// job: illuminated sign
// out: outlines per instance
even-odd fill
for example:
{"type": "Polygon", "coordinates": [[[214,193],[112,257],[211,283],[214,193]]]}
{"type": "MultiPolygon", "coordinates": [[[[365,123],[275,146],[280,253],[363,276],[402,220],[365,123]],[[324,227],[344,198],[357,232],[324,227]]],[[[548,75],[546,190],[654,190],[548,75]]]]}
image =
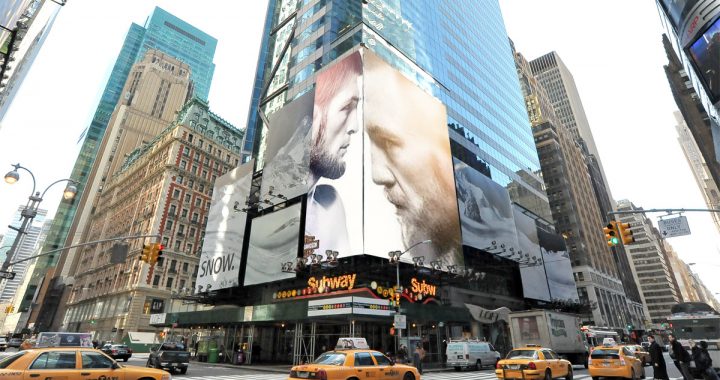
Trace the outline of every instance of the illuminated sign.
{"type": "Polygon", "coordinates": [[[308,302],[308,316],[319,316],[332,315],[353,314],[384,316],[389,316],[393,314],[394,310],[390,305],[389,300],[380,300],[372,298],[350,296],[345,297],[340,297],[318,300],[312,300],[308,302]]]}
{"type": "Polygon", "coordinates": [[[342,276],[329,277],[323,276],[322,278],[310,277],[308,280],[308,288],[318,289],[320,292],[324,292],[324,289],[334,290],[345,289],[353,289],[357,275],[355,274],[340,275],[342,276]]]}
{"type": "Polygon", "coordinates": [[[421,283],[416,278],[411,278],[411,291],[417,294],[421,294],[425,296],[435,296],[436,294],[437,286],[428,284],[424,279],[421,283]]]}

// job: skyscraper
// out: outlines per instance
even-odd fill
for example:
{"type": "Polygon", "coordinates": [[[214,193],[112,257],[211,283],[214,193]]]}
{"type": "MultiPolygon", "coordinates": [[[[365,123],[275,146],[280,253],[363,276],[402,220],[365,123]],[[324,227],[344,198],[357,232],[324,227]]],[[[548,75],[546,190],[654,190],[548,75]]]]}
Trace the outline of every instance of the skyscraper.
{"type": "MultiPolygon", "coordinates": [[[[32,223],[27,227],[27,231],[13,256],[12,260],[16,261],[28,258],[34,254],[36,245],[38,243],[42,228],[45,224],[45,218],[47,214],[47,210],[39,209],[32,223]]],[[[2,283],[2,289],[0,292],[0,302],[4,303],[10,301],[13,297],[19,285],[23,280],[28,263],[28,261],[12,265],[12,270],[17,275],[11,280],[4,280],[2,283]]],[[[10,247],[17,236],[17,231],[11,228],[6,233],[0,243],[0,247],[10,247]]],[[[17,228],[21,225],[21,213],[26,207],[22,204],[14,215],[10,226],[17,228]]],[[[6,253],[7,252],[3,252],[3,260],[6,253]]]]}
{"type": "MultiPolygon", "coordinates": [[[[331,332],[362,334],[380,350],[393,350],[389,333],[395,307],[407,312],[409,338],[427,336],[422,342],[434,363],[442,361],[442,339],[467,335],[484,336],[503,352],[511,348],[506,322],[508,312],[532,305],[560,305],[577,302],[578,296],[565,243],[545,217],[550,215],[534,142],[499,6],[496,1],[408,1],[272,0],[269,5],[245,141],[253,146],[253,160],[237,169],[243,174],[217,181],[207,231],[193,296],[205,304],[227,304],[226,309],[208,311],[205,316],[224,326],[241,323],[251,329],[262,359],[300,362],[315,356],[323,345],[331,346],[331,332]],[[282,335],[287,322],[298,334],[280,343],[269,338],[282,335]],[[309,347],[300,341],[307,336],[313,343],[309,347]]],[[[152,319],[155,327],[165,326],[172,317],[180,326],[204,323],[191,314],[169,313],[152,319]]]]}
{"type": "Polygon", "coordinates": [[[2,122],[15,96],[51,29],[60,10],[65,5],[65,1],[22,0],[23,1],[7,1],[0,4],[0,39],[3,43],[0,54],[9,58],[3,57],[0,63],[0,128],[2,128],[2,122]]]}
{"type": "Polygon", "coordinates": [[[626,301],[626,293],[637,293],[637,288],[632,278],[623,278],[602,238],[599,227],[603,224],[603,213],[597,202],[596,189],[593,184],[581,142],[582,138],[575,135],[564,123],[571,122],[565,109],[556,107],[543,83],[533,74],[530,64],[518,51],[515,55],[521,86],[525,96],[529,118],[532,124],[546,188],[556,228],[564,237],[567,243],[580,298],[586,305],[598,305],[594,308],[588,308],[581,314],[585,323],[613,326],[619,328],[631,323],[641,329],[644,318],[638,294],[637,306],[626,301]],[[565,115],[564,122],[558,115],[565,115]]]}
{"type": "MultiPolygon", "coordinates": [[[[650,220],[643,213],[623,214],[619,219],[621,223],[630,223],[636,243],[626,249],[631,259],[633,274],[640,288],[643,303],[646,308],[646,315],[652,322],[657,323],[664,321],[670,313],[670,307],[683,300],[673,270],[672,264],[665,250],[665,242],[650,220]]],[[[618,211],[626,211],[643,210],[627,200],[620,200],[617,207],[618,211]]]]}
{"type": "MultiPolygon", "coordinates": [[[[141,60],[149,49],[154,49],[167,54],[187,64],[190,68],[194,91],[201,99],[207,99],[214,69],[213,59],[217,40],[160,8],[156,7],[144,26],[132,24],[121,49],[92,121],[85,134],[85,138],[70,177],[78,182],[78,194],[72,201],[61,201],[52,226],[43,249],[50,250],[69,245],[67,237],[76,215],[78,203],[81,198],[96,159],[97,154],[114,110],[123,95],[122,91],[133,64],[141,60]]],[[[56,265],[59,255],[49,255],[38,260],[30,283],[27,289],[27,294],[35,294],[42,278],[47,275],[55,275],[52,269],[56,265]]],[[[21,312],[29,311],[30,301],[21,305],[21,312]]],[[[51,281],[44,281],[45,287],[51,281]]],[[[39,300],[45,292],[41,291],[39,300]]]]}
{"type": "MultiPolygon", "coordinates": [[[[716,209],[720,208],[720,190],[717,184],[713,179],[708,164],[705,160],[688,126],[679,111],[675,111],[674,114],[677,123],[676,128],[678,135],[678,141],[681,147],[695,179],[699,189],[702,193],[706,204],[709,209],[716,209]]],[[[713,212],[710,213],[716,228],[720,232],[720,214],[713,212]]]]}

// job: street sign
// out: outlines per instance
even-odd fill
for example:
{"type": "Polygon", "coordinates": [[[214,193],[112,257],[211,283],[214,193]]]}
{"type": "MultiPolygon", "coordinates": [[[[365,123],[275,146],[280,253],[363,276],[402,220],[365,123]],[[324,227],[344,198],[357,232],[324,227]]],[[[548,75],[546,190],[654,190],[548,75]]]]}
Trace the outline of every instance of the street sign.
{"type": "Polygon", "coordinates": [[[399,314],[395,314],[394,317],[394,324],[395,328],[401,329],[405,329],[407,325],[406,320],[406,315],[399,314]]]}
{"type": "Polygon", "coordinates": [[[10,280],[14,279],[14,278],[16,274],[17,273],[13,272],[0,271],[0,278],[10,280]]]}
{"type": "Polygon", "coordinates": [[[687,220],[686,216],[679,216],[679,217],[668,219],[660,219],[658,222],[658,228],[663,238],[667,238],[681,236],[689,235],[691,234],[687,220]]]}

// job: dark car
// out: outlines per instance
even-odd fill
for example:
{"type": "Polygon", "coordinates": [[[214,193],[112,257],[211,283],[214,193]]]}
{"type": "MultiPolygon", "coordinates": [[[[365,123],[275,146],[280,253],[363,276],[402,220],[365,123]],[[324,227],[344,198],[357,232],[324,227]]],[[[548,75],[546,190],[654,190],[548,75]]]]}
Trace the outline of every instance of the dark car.
{"type": "Polygon", "coordinates": [[[8,342],[7,346],[10,347],[19,348],[23,341],[23,339],[21,338],[11,338],[8,342]]]}
{"type": "Polygon", "coordinates": [[[171,372],[177,370],[184,375],[188,369],[190,354],[182,343],[173,343],[165,342],[159,346],[153,347],[149,355],[147,366],[159,369],[166,369],[171,372]]]}
{"type": "Polygon", "coordinates": [[[109,356],[116,360],[121,359],[126,363],[132,355],[132,349],[126,345],[122,344],[105,344],[100,350],[105,353],[109,356]]]}

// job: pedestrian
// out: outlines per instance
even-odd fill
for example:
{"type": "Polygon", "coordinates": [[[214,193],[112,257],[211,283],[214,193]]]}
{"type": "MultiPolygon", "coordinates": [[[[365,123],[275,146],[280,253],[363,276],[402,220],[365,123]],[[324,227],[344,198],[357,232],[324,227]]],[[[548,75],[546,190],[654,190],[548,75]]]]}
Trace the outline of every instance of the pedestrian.
{"type": "Polygon", "coordinates": [[[670,356],[673,360],[675,365],[683,376],[684,380],[695,380],[689,370],[689,364],[691,360],[691,355],[683,347],[681,343],[677,340],[673,334],[668,335],[670,343],[670,356]]]}
{"type": "Polygon", "coordinates": [[[654,336],[651,335],[647,337],[650,344],[648,351],[651,356],[651,360],[653,367],[653,378],[663,380],[670,380],[667,373],[666,364],[663,355],[663,351],[661,347],[656,343],[654,336]]]}
{"type": "Polygon", "coordinates": [[[403,344],[401,344],[399,349],[398,350],[397,358],[396,358],[398,363],[403,364],[407,362],[407,355],[408,357],[407,347],[403,344]]]}
{"type": "Polygon", "coordinates": [[[708,346],[706,341],[700,341],[697,345],[693,345],[692,350],[692,360],[694,361],[696,369],[702,374],[705,380],[719,380],[719,378],[715,370],[714,371],[712,360],[707,350],[707,346],[708,346]]]}
{"type": "Polygon", "coordinates": [[[423,348],[421,343],[417,343],[416,348],[413,354],[413,364],[421,375],[423,374],[422,362],[425,356],[425,351],[423,348]]]}

